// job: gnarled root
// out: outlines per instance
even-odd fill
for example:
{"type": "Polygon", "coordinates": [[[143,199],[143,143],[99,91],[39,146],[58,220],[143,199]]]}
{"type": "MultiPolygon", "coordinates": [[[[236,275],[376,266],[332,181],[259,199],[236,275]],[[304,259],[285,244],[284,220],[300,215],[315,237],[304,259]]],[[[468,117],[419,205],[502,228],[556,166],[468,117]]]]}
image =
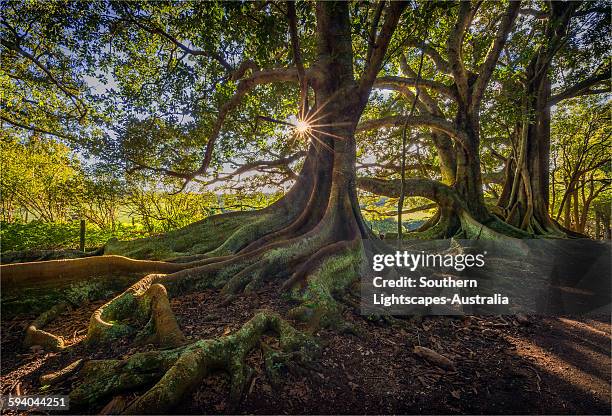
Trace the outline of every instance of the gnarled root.
{"type": "Polygon", "coordinates": [[[332,244],[322,248],[312,255],[291,277],[283,286],[283,290],[290,290],[295,298],[301,305],[291,310],[289,314],[292,318],[307,322],[309,330],[314,330],[322,326],[330,326],[340,322],[341,307],[336,300],[337,295],[345,293],[347,289],[358,277],[364,253],[360,238],[332,244]]]}
{"type": "Polygon", "coordinates": [[[233,400],[239,400],[251,371],[245,363],[246,356],[258,343],[263,335],[268,331],[272,331],[278,335],[281,349],[285,351],[310,350],[315,346],[312,340],[295,329],[275,313],[264,311],[259,313],[234,334],[210,340],[201,340],[189,345],[170,350],[139,353],[123,360],[88,361],[79,372],[81,383],[70,393],[71,403],[78,405],[96,405],[103,399],[126,390],[134,390],[155,383],[152,387],[121,412],[128,414],[162,413],[167,412],[180,403],[187,393],[199,385],[203,379],[214,371],[227,371],[231,377],[231,395],[233,400]]]}
{"type": "Polygon", "coordinates": [[[55,372],[45,374],[40,377],[40,381],[42,386],[56,384],[66,379],[77,371],[81,368],[83,363],[83,359],[79,359],[65,367],[55,372]]]}
{"type": "Polygon", "coordinates": [[[165,347],[174,347],[184,344],[185,340],[170,306],[165,286],[155,282],[164,275],[148,275],[124,292],[95,311],[91,318],[88,330],[87,339],[88,343],[103,342],[110,341],[118,337],[133,333],[134,329],[128,324],[120,321],[131,318],[135,319],[140,323],[146,322],[143,329],[138,334],[137,341],[154,344],[165,347]]]}
{"type": "Polygon", "coordinates": [[[64,303],[56,305],[36,318],[27,328],[25,337],[23,343],[24,347],[30,347],[36,345],[40,346],[47,350],[58,351],[64,348],[65,344],[63,338],[47,332],[42,329],[58,316],[70,308],[68,304],[64,303]]]}

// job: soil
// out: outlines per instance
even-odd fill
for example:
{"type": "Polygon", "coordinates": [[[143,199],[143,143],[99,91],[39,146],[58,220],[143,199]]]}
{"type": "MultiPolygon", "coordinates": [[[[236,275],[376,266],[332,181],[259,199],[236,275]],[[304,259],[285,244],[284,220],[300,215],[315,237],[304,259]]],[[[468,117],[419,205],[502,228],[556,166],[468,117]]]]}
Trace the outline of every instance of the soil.
{"type": "MultiPolygon", "coordinates": [[[[437,414],[611,414],[611,317],[571,318],[496,316],[450,317],[430,317],[373,321],[359,314],[358,310],[347,308],[343,315],[352,331],[322,330],[315,334],[321,347],[319,353],[306,368],[298,365],[280,368],[283,382],[278,385],[272,382],[264,368],[261,349],[256,348],[247,360],[255,370],[240,404],[228,400],[229,380],[225,374],[218,374],[207,379],[176,409],[176,413],[237,414],[355,414],[414,413],[437,414]],[[414,354],[413,347],[421,345],[451,360],[455,367],[443,369],[414,354]]],[[[90,315],[103,302],[87,303],[74,311],[63,315],[45,329],[63,337],[71,347],[61,352],[48,352],[36,347],[27,349],[22,346],[23,332],[34,316],[21,316],[1,322],[2,336],[1,394],[68,394],[75,376],[41,392],[39,376],[64,367],[78,359],[124,358],[138,351],[154,349],[152,345],[132,346],[127,338],[108,347],[88,349],[82,342],[90,315]]],[[[272,309],[284,315],[293,305],[277,293],[277,286],[267,286],[257,294],[241,295],[225,306],[217,291],[207,291],[174,299],[170,301],[184,333],[191,340],[227,335],[236,330],[259,309],[272,309]]],[[[79,413],[100,413],[101,407],[90,409],[72,409],[79,413]]],[[[114,399],[130,402],[139,391],[114,399]]]]}

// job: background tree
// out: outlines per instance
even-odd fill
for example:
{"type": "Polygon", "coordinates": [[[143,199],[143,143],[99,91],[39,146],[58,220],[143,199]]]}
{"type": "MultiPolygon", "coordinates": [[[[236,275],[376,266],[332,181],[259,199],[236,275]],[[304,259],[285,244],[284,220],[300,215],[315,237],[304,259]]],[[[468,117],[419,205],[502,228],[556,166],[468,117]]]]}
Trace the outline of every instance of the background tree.
{"type": "Polygon", "coordinates": [[[551,209],[556,220],[562,220],[564,227],[580,233],[584,233],[591,205],[601,195],[610,192],[610,156],[611,136],[609,114],[609,106],[594,99],[574,100],[560,107],[555,114],[552,133],[560,139],[553,148],[554,164],[551,209]]]}
{"type": "Polygon", "coordinates": [[[601,3],[549,2],[541,5],[542,10],[524,9],[523,13],[529,17],[523,30],[526,40],[520,39],[511,46],[518,49],[508,51],[507,66],[515,70],[522,67],[521,60],[526,58],[525,52],[533,42],[531,36],[541,40],[539,46],[531,52],[524,70],[518,81],[511,76],[505,81],[509,88],[524,92],[515,98],[522,103],[510,108],[522,108],[511,136],[513,152],[510,156],[508,174],[498,204],[502,209],[502,218],[511,224],[533,233],[563,235],[564,231],[549,217],[548,210],[549,201],[550,127],[550,107],[565,99],[579,95],[606,92],[607,88],[597,86],[609,80],[610,68],[606,61],[606,47],[601,43],[603,30],[609,17],[609,10],[601,3]],[[554,97],[551,93],[550,76],[556,75],[563,80],[554,85],[554,97]],[[579,64],[574,60],[576,56],[581,56],[584,60],[579,64]],[[571,56],[571,65],[565,60],[571,56]]]}

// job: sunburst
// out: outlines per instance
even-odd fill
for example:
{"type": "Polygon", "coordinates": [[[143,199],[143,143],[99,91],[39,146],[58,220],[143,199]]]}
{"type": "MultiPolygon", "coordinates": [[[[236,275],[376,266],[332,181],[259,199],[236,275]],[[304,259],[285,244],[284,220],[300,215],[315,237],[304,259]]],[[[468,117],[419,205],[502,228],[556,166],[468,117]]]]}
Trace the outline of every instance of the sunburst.
{"type": "Polygon", "coordinates": [[[333,152],[332,147],[321,139],[318,135],[324,135],[339,140],[345,140],[344,137],[329,132],[320,128],[347,125],[352,124],[348,122],[327,123],[323,124],[317,123],[328,115],[321,112],[332,98],[329,98],[312,113],[305,116],[291,117],[289,121],[284,121],[265,116],[259,116],[260,119],[292,127],[295,139],[306,140],[317,143],[327,150],[333,152]]]}

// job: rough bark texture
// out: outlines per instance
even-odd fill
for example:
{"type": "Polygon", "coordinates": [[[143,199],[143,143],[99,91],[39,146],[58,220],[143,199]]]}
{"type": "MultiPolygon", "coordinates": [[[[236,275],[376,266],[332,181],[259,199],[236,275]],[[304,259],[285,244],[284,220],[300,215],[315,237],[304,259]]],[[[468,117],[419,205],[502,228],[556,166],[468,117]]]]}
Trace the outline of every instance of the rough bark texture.
{"type": "Polygon", "coordinates": [[[503,211],[503,219],[510,224],[534,234],[563,236],[565,234],[552,221],[549,214],[549,173],[550,151],[550,106],[551,90],[548,72],[553,58],[566,35],[571,16],[577,5],[576,3],[561,3],[551,2],[548,21],[545,33],[546,43],[541,46],[529,63],[525,76],[525,98],[522,106],[523,120],[516,128],[516,170],[509,176],[504,188],[504,198],[498,202],[503,211]]]}

